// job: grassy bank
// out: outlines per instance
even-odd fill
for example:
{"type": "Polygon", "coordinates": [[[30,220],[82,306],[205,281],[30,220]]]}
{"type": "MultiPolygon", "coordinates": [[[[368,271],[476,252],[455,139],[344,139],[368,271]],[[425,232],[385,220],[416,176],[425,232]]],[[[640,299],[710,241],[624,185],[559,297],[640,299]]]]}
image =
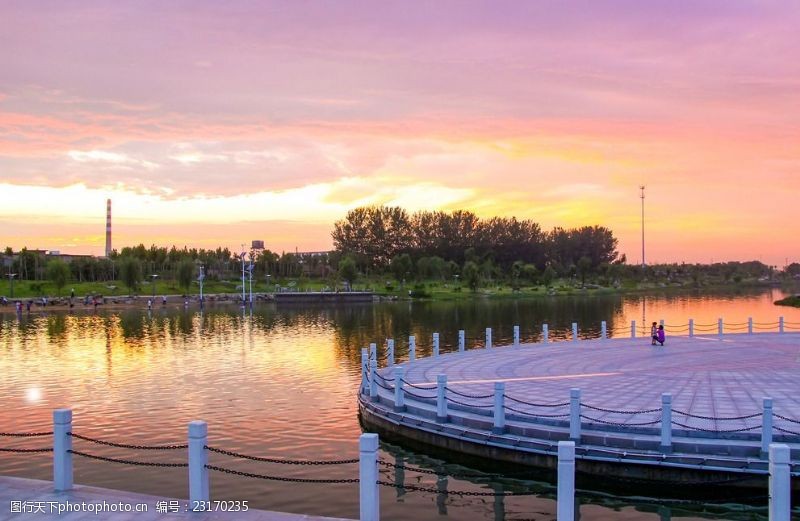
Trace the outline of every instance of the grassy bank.
{"type": "Polygon", "coordinates": [[[775,304],[778,305],[796,307],[800,307],[800,295],[793,295],[780,300],[775,301],[775,304]]]}

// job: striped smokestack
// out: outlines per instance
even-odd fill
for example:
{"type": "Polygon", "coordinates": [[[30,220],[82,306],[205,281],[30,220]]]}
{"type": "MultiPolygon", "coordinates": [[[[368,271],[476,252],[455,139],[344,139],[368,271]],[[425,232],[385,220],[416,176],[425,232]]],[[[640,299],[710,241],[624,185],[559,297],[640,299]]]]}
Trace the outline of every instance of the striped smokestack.
{"type": "Polygon", "coordinates": [[[111,212],[111,199],[107,199],[107,208],[106,231],[106,235],[105,256],[109,257],[112,250],[112,235],[111,212]]]}

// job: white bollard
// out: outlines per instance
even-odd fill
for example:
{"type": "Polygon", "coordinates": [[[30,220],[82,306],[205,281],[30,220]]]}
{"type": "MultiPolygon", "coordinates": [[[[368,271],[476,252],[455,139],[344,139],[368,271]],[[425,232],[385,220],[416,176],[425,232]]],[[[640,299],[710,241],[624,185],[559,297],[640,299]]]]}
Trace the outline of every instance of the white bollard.
{"type": "Polygon", "coordinates": [[[360,521],[379,521],[380,517],[378,483],[378,455],[379,439],[377,434],[371,433],[365,433],[360,436],[359,441],[359,486],[360,508],[360,521]]]}
{"type": "Polygon", "coordinates": [[[440,353],[439,337],[439,333],[433,333],[433,357],[438,357],[440,353]]]}
{"type": "Polygon", "coordinates": [[[369,348],[369,356],[370,360],[377,360],[377,347],[376,343],[370,343],[369,348]]]}
{"type": "Polygon", "coordinates": [[[573,441],[559,441],[558,446],[557,494],[557,521],[574,521],[575,517],[575,445],[573,441]]]}
{"type": "Polygon", "coordinates": [[[485,348],[487,349],[491,349],[492,347],[492,329],[490,328],[486,328],[485,333],[485,348]]]}
{"type": "Polygon", "coordinates": [[[784,317],[782,316],[780,317],[779,318],[779,333],[784,333],[784,317]]]}
{"type": "Polygon", "coordinates": [[[513,346],[516,347],[520,345],[520,327],[516,324],[513,328],[513,346]]]}
{"type": "Polygon", "coordinates": [[[636,338],[636,322],[637,321],[633,320],[631,322],[631,338],[636,338]]]}
{"type": "Polygon", "coordinates": [[[447,377],[444,373],[437,375],[437,421],[443,423],[447,421],[448,412],[447,407],[446,393],[447,377]]]}
{"type": "Polygon", "coordinates": [[[368,353],[367,348],[362,348],[361,353],[361,393],[363,394],[367,392],[368,388],[367,374],[368,370],[368,353]]]}
{"type": "Polygon", "coordinates": [[[753,319],[754,318],[750,317],[748,319],[748,334],[753,334],[753,319]]]}
{"type": "Polygon", "coordinates": [[[576,442],[580,442],[581,432],[580,404],[581,396],[581,390],[578,388],[572,388],[570,391],[570,440],[576,442]]]}
{"type": "Polygon", "coordinates": [[[373,359],[369,361],[370,365],[370,374],[369,381],[370,393],[370,397],[372,401],[377,401],[378,397],[377,372],[377,360],[373,359]]]}
{"type": "Polygon", "coordinates": [[[403,375],[404,373],[402,367],[396,367],[394,372],[395,384],[395,399],[394,406],[395,412],[401,412],[405,410],[404,401],[403,375]]]}
{"type": "Polygon", "coordinates": [[[784,444],[776,444],[774,443],[769,446],[769,508],[768,517],[770,521],[790,521],[791,502],[790,473],[790,449],[788,445],[784,444]]]}
{"type": "Polygon", "coordinates": [[[607,340],[607,322],[605,321],[601,321],[601,339],[605,340],[606,338],[607,340]]]}
{"type": "Polygon", "coordinates": [[[672,422],[671,418],[672,414],[672,397],[671,393],[663,393],[662,398],[661,435],[660,450],[664,453],[672,453],[672,422]]]}
{"type": "Polygon", "coordinates": [[[718,336],[721,337],[723,336],[724,330],[724,325],[723,320],[724,319],[720,318],[718,320],[718,336]]]}
{"type": "Polygon", "coordinates": [[[415,338],[412,334],[412,336],[409,336],[409,362],[413,362],[415,360],[416,356],[416,349],[415,338]]]}
{"type": "Polygon", "coordinates": [[[465,350],[465,331],[463,330],[459,330],[458,335],[458,351],[462,354],[465,350]]]}
{"type": "Polygon", "coordinates": [[[659,324],[659,325],[663,327],[664,325],[665,327],[665,323],[664,319],[660,319],[659,324]]]}
{"type": "Polygon", "coordinates": [[[549,325],[545,323],[542,327],[543,333],[543,343],[548,343],[549,339],[549,325]]]}
{"type": "Polygon", "coordinates": [[[387,339],[387,366],[393,366],[395,362],[395,344],[394,339],[387,339]]]}
{"type": "Polygon", "coordinates": [[[208,470],[206,466],[208,463],[208,453],[205,448],[208,440],[207,436],[208,432],[206,421],[191,421],[188,427],[188,452],[189,460],[188,464],[189,476],[189,492],[191,505],[195,505],[199,502],[205,502],[210,501],[209,480],[208,470]]]}
{"type": "Polygon", "coordinates": [[[578,339],[578,327],[577,323],[573,322],[572,325],[572,341],[577,343],[578,339]]]}
{"type": "Polygon", "coordinates": [[[496,434],[502,434],[505,430],[505,415],[504,400],[505,382],[495,382],[494,387],[493,427],[492,432],[496,434]]]}
{"type": "Polygon", "coordinates": [[[73,489],[73,473],[72,452],[72,438],[69,434],[72,430],[72,413],[71,409],[58,409],[53,411],[53,478],[55,491],[65,491],[73,489]]]}
{"type": "Polygon", "coordinates": [[[767,457],[769,452],[769,447],[772,442],[773,428],[773,399],[765,396],[762,401],[762,421],[761,444],[761,453],[762,457],[767,457]]]}
{"type": "Polygon", "coordinates": [[[694,319],[689,319],[689,336],[690,338],[694,337],[694,319]]]}

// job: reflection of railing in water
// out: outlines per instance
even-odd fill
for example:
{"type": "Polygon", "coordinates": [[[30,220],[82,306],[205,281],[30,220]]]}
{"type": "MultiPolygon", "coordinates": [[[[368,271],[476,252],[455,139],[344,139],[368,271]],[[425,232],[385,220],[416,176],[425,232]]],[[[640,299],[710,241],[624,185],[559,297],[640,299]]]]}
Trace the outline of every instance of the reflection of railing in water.
{"type": "MultiPolygon", "coordinates": [[[[91,438],[72,432],[72,411],[67,409],[55,410],[53,431],[45,432],[17,433],[0,432],[0,437],[33,438],[53,436],[53,446],[38,448],[0,448],[3,452],[53,452],[54,489],[59,492],[73,489],[73,455],[106,462],[149,467],[170,467],[187,468],[190,494],[189,502],[193,510],[203,510],[210,503],[209,470],[245,477],[273,481],[322,484],[359,484],[360,519],[364,521],[379,521],[380,515],[378,487],[382,486],[396,489],[399,497],[409,491],[435,494],[437,506],[441,514],[446,514],[446,497],[452,495],[461,496],[494,497],[495,513],[504,511],[503,497],[537,495],[541,491],[532,491],[526,485],[515,491],[505,491],[496,483],[480,483],[493,491],[449,490],[448,477],[455,479],[482,479],[505,476],[503,474],[450,472],[443,469],[432,470],[406,464],[401,457],[392,462],[378,459],[379,440],[377,434],[364,434],[359,437],[359,458],[332,460],[291,460],[248,455],[209,446],[207,424],[196,420],[189,424],[188,444],[154,445],[129,444],[91,438]],[[331,479],[301,478],[246,472],[208,464],[209,453],[263,463],[302,466],[333,466],[359,464],[359,478],[331,479]],[[163,451],[188,450],[188,462],[158,462],[129,460],[101,456],[71,449],[73,439],[104,446],[136,450],[163,451]],[[406,484],[406,472],[438,476],[436,487],[431,487],[406,484]],[[380,467],[396,471],[392,482],[381,479],[380,467]]],[[[769,447],[771,480],[769,484],[770,510],[788,519],[790,508],[790,480],[791,472],[788,445],[774,444],[769,447]]],[[[557,450],[558,463],[557,508],[559,521],[571,521],[575,516],[575,441],[560,441],[557,450]]],[[[561,404],[545,404],[556,408],[561,404]]]]}

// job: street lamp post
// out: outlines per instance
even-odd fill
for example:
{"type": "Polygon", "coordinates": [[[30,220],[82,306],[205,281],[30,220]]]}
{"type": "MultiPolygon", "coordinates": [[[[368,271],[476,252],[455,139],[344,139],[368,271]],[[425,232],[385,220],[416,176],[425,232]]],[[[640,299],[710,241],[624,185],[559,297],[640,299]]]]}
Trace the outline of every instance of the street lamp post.
{"type": "Polygon", "coordinates": [[[198,278],[200,289],[200,301],[202,307],[202,305],[204,300],[203,293],[203,282],[205,277],[204,270],[204,266],[200,263],[199,270],[199,274],[198,278]]]}
{"type": "Polygon", "coordinates": [[[155,298],[155,282],[159,275],[157,274],[152,274],[150,275],[151,279],[152,289],[152,293],[153,301],[155,298]]]}
{"type": "Polygon", "coordinates": [[[13,287],[13,283],[14,277],[18,274],[14,273],[8,273],[9,284],[9,288],[10,298],[14,297],[13,287]]]}
{"type": "Polygon", "coordinates": [[[249,301],[251,308],[253,304],[253,292],[252,290],[253,272],[254,267],[253,264],[252,252],[250,255],[248,271],[249,271],[249,292],[250,294],[249,301]]]}
{"type": "Polygon", "coordinates": [[[242,245],[241,261],[242,265],[242,307],[244,307],[246,302],[246,297],[245,290],[246,292],[245,277],[245,256],[244,245],[242,245]]]}

